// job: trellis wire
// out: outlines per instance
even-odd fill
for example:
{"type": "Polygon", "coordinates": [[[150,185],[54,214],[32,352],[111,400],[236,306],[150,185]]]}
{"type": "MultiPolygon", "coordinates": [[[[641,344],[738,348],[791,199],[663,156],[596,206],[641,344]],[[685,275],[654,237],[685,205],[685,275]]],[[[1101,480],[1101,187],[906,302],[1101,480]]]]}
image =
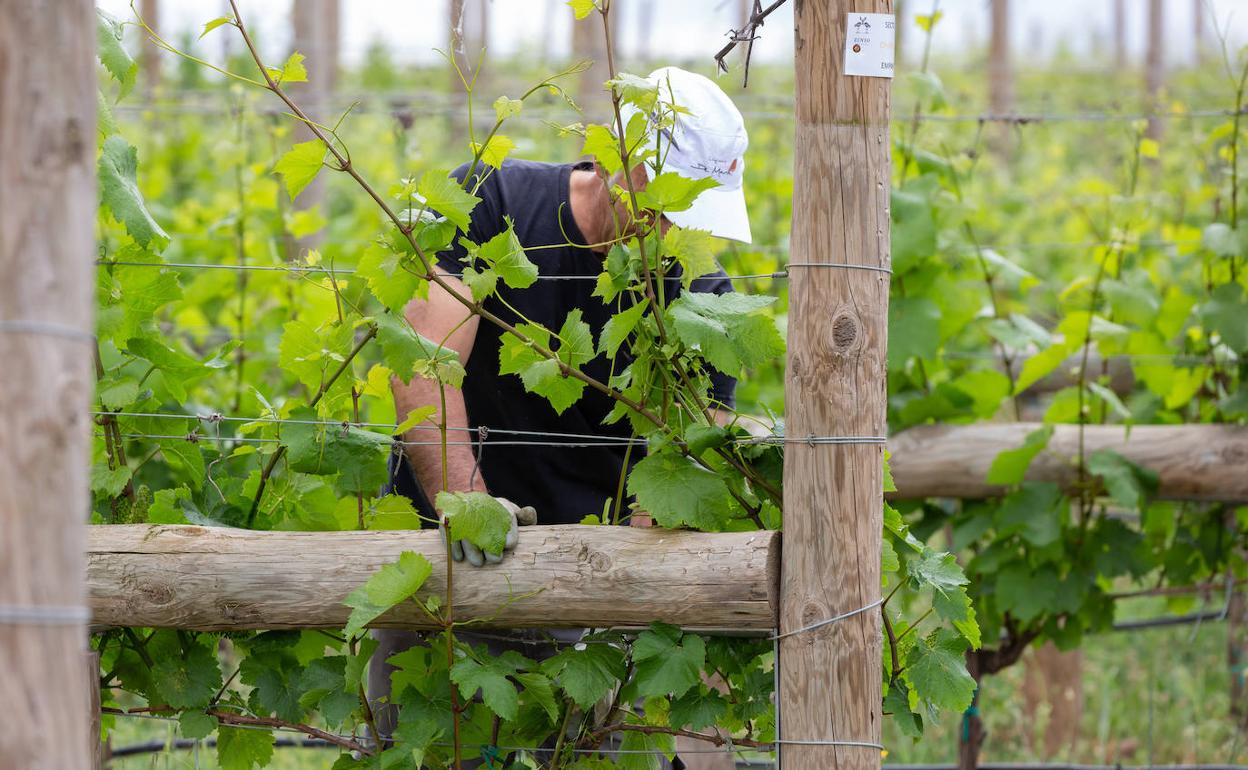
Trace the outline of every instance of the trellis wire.
{"type": "Polygon", "coordinates": [[[90,609],[84,606],[34,605],[0,605],[0,625],[28,625],[35,626],[82,625],[88,623],[91,617],[90,609]]]}
{"type": "Polygon", "coordinates": [[[89,332],[60,323],[31,319],[1,319],[0,324],[0,333],[41,335],[62,338],[94,345],[96,341],[95,336],[89,332]]]}
{"type": "MultiPolygon", "coordinates": [[[[218,437],[192,433],[179,435],[124,432],[120,434],[122,438],[150,440],[185,440],[193,443],[222,441],[261,444],[282,443],[280,438],[254,437],[218,437]]],[[[516,440],[488,441],[489,446],[531,446],[573,448],[583,448],[625,446],[636,443],[644,443],[643,439],[608,439],[597,441],[562,441],[516,440]]],[[[478,441],[416,441],[393,439],[392,444],[406,446],[460,446],[475,447],[480,445],[478,441]]]]}
{"type": "MultiPolygon", "coordinates": [[[[771,745],[755,747],[735,746],[729,741],[729,745],[723,747],[687,750],[678,753],[693,754],[721,754],[751,752],[763,753],[774,750],[771,745]]],[[[566,750],[581,754],[596,754],[665,755],[663,751],[636,749],[583,749],[571,748],[566,750]]],[[[178,723],[178,718],[156,714],[112,710],[103,712],[107,716],[142,719],[178,723]]],[[[283,733],[307,736],[306,732],[293,727],[252,725],[244,724],[225,724],[231,728],[283,733]]],[[[541,747],[497,746],[490,744],[461,743],[459,747],[468,749],[492,746],[498,750],[510,752],[521,751],[532,752],[541,750],[541,747]]],[[[334,734],[334,737],[345,740],[362,741],[367,740],[361,737],[345,734],[334,734]]],[[[452,744],[445,742],[436,742],[432,744],[448,749],[452,744]]],[[[402,743],[401,739],[390,737],[389,742],[402,743]]]]}

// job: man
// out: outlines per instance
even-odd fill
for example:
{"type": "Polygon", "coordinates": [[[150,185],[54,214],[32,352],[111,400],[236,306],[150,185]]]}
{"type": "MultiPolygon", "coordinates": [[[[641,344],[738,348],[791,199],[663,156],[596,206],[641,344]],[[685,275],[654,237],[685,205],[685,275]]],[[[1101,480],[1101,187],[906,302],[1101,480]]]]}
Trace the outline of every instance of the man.
{"type": "MultiPolygon", "coordinates": [[[[601,511],[616,494],[626,455],[627,420],[608,427],[602,424],[615,402],[592,389],[560,416],[542,396],[526,392],[518,376],[498,374],[502,330],[470,314],[443,289],[433,284],[427,299],[413,301],[405,312],[415,331],[456,351],[467,369],[462,389],[446,388],[446,420],[457,443],[447,446],[446,491],[485,491],[502,499],[513,515],[533,513],[542,524],[570,524],[601,511]],[[500,431],[532,432],[528,440],[549,436],[553,446],[492,445],[490,440],[516,439],[500,431]],[[558,434],[593,435],[618,440],[598,446],[558,446],[558,434]],[[480,438],[475,458],[464,437],[480,438]]],[[[612,185],[626,186],[622,172],[609,181],[594,163],[552,164],[512,160],[490,174],[480,188],[468,235],[478,244],[505,230],[509,219],[541,278],[524,291],[502,287],[484,303],[487,310],[512,323],[526,319],[557,330],[571,310],[578,309],[597,337],[615,309],[593,296],[594,280],[550,280],[599,274],[610,242],[637,230],[628,203],[611,194],[612,185]]],[[[648,78],[660,87],[660,99],[684,108],[673,128],[663,132],[664,169],[695,179],[714,177],[720,185],[702,193],[688,210],[668,214],[659,226],[677,225],[748,243],[751,237],[742,187],[747,136],[741,114],[710,79],[675,68],[662,68],[648,78]]],[[[441,447],[413,444],[390,470],[394,490],[409,497],[423,514],[433,515],[432,501],[443,488],[441,447]]],[[[391,667],[381,662],[419,641],[413,632],[377,631],[378,646],[370,673],[370,691],[376,696],[388,693],[391,667]]],[[[436,382],[414,378],[409,386],[395,380],[394,395],[398,415],[441,400],[436,382]]],[[[450,286],[467,297],[471,292],[455,277],[467,264],[465,248],[458,246],[437,258],[450,286]]],[[[604,383],[630,361],[622,349],[613,362],[601,354],[582,369],[604,383]]],[[[713,372],[711,400],[732,407],[735,379],[713,372]]],[[[722,293],[732,290],[722,271],[693,282],[693,290],[722,293]]],[[[454,555],[480,567],[487,559],[473,545],[456,542],[454,555]]],[[[634,188],[643,188],[654,171],[641,164],[631,170],[634,188]]],[[[681,291],[678,275],[664,288],[669,301],[681,291]]],[[[455,174],[461,183],[469,171],[463,166],[455,174]]],[[[541,657],[535,650],[520,648],[526,655],[541,657]]],[[[634,446],[631,463],[643,454],[634,446]]],[[[428,440],[413,431],[412,441],[428,440]]]]}

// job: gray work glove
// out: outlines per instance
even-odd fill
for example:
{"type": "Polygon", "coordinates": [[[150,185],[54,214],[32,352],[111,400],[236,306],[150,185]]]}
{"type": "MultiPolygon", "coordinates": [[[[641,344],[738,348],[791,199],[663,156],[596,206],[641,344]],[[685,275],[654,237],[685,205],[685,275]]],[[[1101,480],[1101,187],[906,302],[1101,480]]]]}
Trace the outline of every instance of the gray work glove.
{"type": "MultiPolygon", "coordinates": [[[[454,562],[461,562],[465,560],[474,567],[480,567],[487,563],[496,564],[501,562],[505,554],[515,548],[518,543],[518,525],[534,525],[537,520],[536,510],[531,506],[519,507],[507,498],[495,497],[497,501],[503,505],[510,515],[510,526],[504,542],[503,552],[499,554],[484,552],[474,544],[464,539],[456,540],[451,543],[451,552],[454,562]]],[[[444,526],[439,527],[445,542],[446,530],[444,526]]]]}

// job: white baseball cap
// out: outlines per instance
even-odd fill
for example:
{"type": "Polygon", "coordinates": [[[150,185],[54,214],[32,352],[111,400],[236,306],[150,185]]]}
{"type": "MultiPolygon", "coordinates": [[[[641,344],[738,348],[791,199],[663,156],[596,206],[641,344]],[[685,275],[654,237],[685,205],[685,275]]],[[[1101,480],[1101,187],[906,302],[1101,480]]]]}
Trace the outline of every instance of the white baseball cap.
{"type": "MultiPolygon", "coordinates": [[[[749,243],[752,239],[742,184],[748,138],[742,115],[722,89],[708,78],[676,67],[663,67],[652,72],[647,79],[659,87],[659,101],[675,105],[685,111],[676,113],[674,126],[654,138],[657,145],[661,142],[663,172],[674,172],[691,179],[714,178],[720,185],[701,192],[689,209],[664,214],[668,219],[682,227],[705,230],[718,237],[749,243]]],[[[625,124],[638,110],[630,104],[622,116],[625,124]]],[[[647,174],[653,179],[654,169],[647,163],[647,174]]]]}

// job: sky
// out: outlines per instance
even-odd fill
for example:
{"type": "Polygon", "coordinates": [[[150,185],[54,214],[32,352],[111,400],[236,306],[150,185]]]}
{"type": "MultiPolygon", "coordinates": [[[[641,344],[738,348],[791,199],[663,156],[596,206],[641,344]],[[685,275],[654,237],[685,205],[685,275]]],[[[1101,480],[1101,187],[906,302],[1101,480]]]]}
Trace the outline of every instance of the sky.
{"type": "MultiPolygon", "coordinates": [[[[648,44],[653,55],[678,61],[707,60],[725,41],[725,33],[737,22],[739,0],[613,0],[620,12],[617,27],[625,59],[637,50],[644,6],[654,14],[648,44]]],[[[348,65],[359,61],[371,42],[384,41],[399,62],[431,62],[447,37],[447,0],[342,0],[342,55],[348,65]]],[[[1015,0],[1011,33],[1015,51],[1028,57],[1046,56],[1062,48],[1087,59],[1109,57],[1112,0],[1015,0]]],[[[465,0],[469,3],[484,1],[490,4],[489,49],[504,55],[548,46],[552,59],[568,54],[572,13],[562,0],[465,0]]],[[[1248,43],[1248,0],[1166,0],[1167,59],[1175,64],[1190,61],[1194,55],[1194,8],[1199,1],[1226,31],[1234,50],[1248,43]]],[[[945,14],[933,37],[934,51],[953,57],[983,48],[989,19],[988,0],[906,0],[908,14],[928,13],[935,2],[945,14]]],[[[245,19],[258,30],[268,56],[282,55],[290,46],[289,0],[239,0],[245,19]]],[[[206,21],[229,8],[224,0],[162,0],[162,25],[166,33],[199,28],[206,21]]],[[[754,54],[768,61],[786,62],[792,58],[791,1],[769,18],[754,54]]],[[[1128,11],[1128,42],[1133,56],[1141,56],[1144,47],[1147,0],[1125,0],[1128,11]]],[[[129,0],[99,0],[98,5],[122,18],[130,17],[129,0]]],[[[923,40],[911,21],[906,38],[907,55],[914,58],[923,40]]],[[[229,34],[229,28],[216,31],[203,44],[210,59],[216,56],[224,40],[212,38],[229,34]]]]}

